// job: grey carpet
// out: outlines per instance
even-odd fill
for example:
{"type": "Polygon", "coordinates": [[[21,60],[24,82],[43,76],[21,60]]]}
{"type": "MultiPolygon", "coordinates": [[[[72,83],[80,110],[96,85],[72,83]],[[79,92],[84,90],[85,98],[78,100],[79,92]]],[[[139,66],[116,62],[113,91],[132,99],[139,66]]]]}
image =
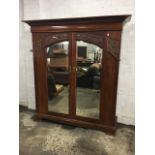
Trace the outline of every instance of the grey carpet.
{"type": "Polygon", "coordinates": [[[20,112],[20,141],[19,146],[20,144],[20,155],[134,155],[134,128],[123,125],[119,125],[117,131],[116,136],[110,136],[101,131],[81,128],[68,126],[46,121],[35,122],[32,118],[34,113],[25,110],[20,112]]]}

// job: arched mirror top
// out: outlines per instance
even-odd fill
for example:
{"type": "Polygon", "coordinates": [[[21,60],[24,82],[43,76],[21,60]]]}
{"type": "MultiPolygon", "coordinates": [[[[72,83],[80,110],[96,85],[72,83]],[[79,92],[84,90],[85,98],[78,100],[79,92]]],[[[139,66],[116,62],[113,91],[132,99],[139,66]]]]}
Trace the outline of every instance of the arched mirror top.
{"type": "Polygon", "coordinates": [[[64,42],[69,40],[69,33],[51,33],[53,34],[49,33],[46,33],[45,36],[45,43],[46,47],[48,47],[54,44],[56,44],[60,42],[64,42]]]}

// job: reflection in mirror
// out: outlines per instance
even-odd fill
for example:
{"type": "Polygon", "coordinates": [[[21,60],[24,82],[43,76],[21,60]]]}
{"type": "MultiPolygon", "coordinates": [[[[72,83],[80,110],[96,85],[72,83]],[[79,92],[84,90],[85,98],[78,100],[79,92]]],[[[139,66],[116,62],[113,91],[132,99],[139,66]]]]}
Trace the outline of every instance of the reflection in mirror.
{"type": "Polygon", "coordinates": [[[69,84],[69,52],[68,47],[69,43],[68,41],[64,41],[52,45],[47,48],[47,58],[48,76],[48,111],[52,112],[63,113],[68,114],[69,100],[69,90],[68,92],[69,84]]]}
{"type": "Polygon", "coordinates": [[[76,94],[76,115],[86,117],[92,118],[99,119],[99,113],[100,97],[100,93],[101,69],[102,53],[102,49],[94,44],[92,44],[85,42],[81,41],[77,41],[77,70],[76,77],[77,83],[76,94]]]}

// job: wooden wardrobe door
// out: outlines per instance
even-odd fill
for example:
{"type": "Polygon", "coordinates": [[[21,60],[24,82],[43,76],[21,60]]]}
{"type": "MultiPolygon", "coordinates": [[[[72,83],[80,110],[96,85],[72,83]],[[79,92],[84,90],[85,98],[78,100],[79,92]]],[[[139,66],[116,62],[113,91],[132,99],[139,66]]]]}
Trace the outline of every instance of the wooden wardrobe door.
{"type": "Polygon", "coordinates": [[[71,99],[72,93],[72,88],[70,87],[72,84],[72,75],[71,71],[72,65],[72,56],[71,52],[72,48],[71,41],[71,37],[72,37],[71,33],[33,33],[34,58],[36,89],[36,93],[37,99],[36,97],[37,105],[37,110],[40,115],[43,114],[50,114],[60,116],[69,117],[71,116],[72,108],[72,103],[71,99]]]}

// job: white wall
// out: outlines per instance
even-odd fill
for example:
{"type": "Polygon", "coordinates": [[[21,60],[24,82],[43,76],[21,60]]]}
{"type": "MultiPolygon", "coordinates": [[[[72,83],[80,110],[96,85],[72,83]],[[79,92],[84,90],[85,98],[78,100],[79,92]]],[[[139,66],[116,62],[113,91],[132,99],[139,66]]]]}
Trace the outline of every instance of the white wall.
{"type": "MultiPolygon", "coordinates": [[[[20,78],[19,83],[19,93],[20,91],[19,96],[20,104],[25,105],[26,107],[27,103],[26,90],[27,90],[26,81],[25,74],[26,76],[26,65],[25,61],[26,55],[25,57],[26,51],[23,49],[26,49],[25,46],[23,39],[24,41],[24,26],[20,21],[19,26],[19,52],[20,50],[19,55],[19,74],[20,72],[19,76],[20,74],[19,80],[20,78]]],[[[24,15],[23,14],[23,4],[21,0],[19,4],[20,6],[20,11],[19,9],[20,13],[20,20],[23,19],[24,15]]]]}
{"type": "MultiPolygon", "coordinates": [[[[21,14],[21,18],[26,20],[35,19],[42,19],[63,18],[76,17],[97,16],[112,15],[127,14],[131,14],[132,16],[131,20],[125,23],[122,35],[122,40],[121,53],[120,64],[119,81],[118,85],[117,106],[117,111],[118,121],[122,123],[129,124],[134,124],[134,117],[135,119],[134,110],[134,60],[134,4],[134,0],[77,0],[79,1],[73,0],[29,0],[19,0],[22,1],[20,6],[21,14]]],[[[31,35],[28,26],[24,24],[20,23],[21,27],[20,34],[20,104],[26,105],[31,109],[35,109],[35,103],[34,80],[33,67],[32,54],[29,49],[32,49],[31,35]]]]}

